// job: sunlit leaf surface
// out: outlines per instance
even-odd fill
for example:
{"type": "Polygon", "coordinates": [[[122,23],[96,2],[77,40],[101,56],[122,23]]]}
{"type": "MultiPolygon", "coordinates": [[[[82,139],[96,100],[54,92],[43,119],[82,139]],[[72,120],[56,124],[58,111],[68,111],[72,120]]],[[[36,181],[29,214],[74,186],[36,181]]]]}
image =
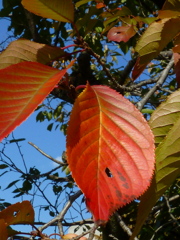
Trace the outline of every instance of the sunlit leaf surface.
{"type": "Polygon", "coordinates": [[[67,22],[73,22],[74,20],[74,6],[72,2],[72,0],[30,0],[32,1],[26,0],[22,0],[22,4],[26,9],[35,14],[41,16],[45,18],[50,18],[58,21],[67,22]]]}
{"type": "Polygon", "coordinates": [[[8,67],[0,70],[0,141],[5,137],[27,118],[45,98],[52,90],[55,86],[61,79],[65,73],[66,73],[67,69],[59,70],[39,63],[29,62],[22,62],[8,67]]]}
{"type": "Polygon", "coordinates": [[[136,46],[135,51],[138,52],[139,56],[136,63],[134,68],[132,74],[133,79],[135,79],[140,75],[147,65],[151,60],[157,57],[161,50],[163,50],[168,43],[173,39],[180,30],[180,18],[164,18],[166,19],[159,20],[154,22],[149,26],[140,39],[136,46]]]}
{"type": "Polygon", "coordinates": [[[115,91],[105,86],[93,86],[87,85],[86,89],[78,97],[73,108],[67,132],[67,153],[69,166],[72,172],[73,177],[85,195],[87,206],[94,216],[95,221],[106,222],[111,214],[118,208],[128,203],[143,193],[150,184],[151,179],[154,167],[154,150],[153,137],[150,128],[140,112],[136,109],[134,105],[115,91]]]}
{"type": "Polygon", "coordinates": [[[152,208],[156,202],[180,174],[180,100],[180,89],[169,96],[166,102],[162,103],[153,113],[150,121],[150,125],[155,136],[155,141],[157,146],[156,153],[156,170],[154,179],[153,183],[144,195],[142,196],[140,205],[139,205],[137,221],[132,238],[133,240],[138,233],[149,214],[152,208]]]}

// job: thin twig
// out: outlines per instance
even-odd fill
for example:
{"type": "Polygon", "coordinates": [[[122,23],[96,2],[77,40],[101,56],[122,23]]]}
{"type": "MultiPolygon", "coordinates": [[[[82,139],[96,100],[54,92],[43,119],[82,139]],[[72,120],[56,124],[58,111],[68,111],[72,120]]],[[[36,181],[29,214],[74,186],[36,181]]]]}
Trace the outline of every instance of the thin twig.
{"type": "Polygon", "coordinates": [[[156,229],[150,240],[153,240],[158,231],[165,227],[166,226],[172,223],[173,221],[174,220],[167,222],[159,227],[159,228],[156,229]]]}
{"type": "Polygon", "coordinates": [[[52,157],[44,152],[38,147],[33,143],[31,142],[27,142],[32,146],[43,155],[48,158],[54,162],[63,166],[66,166],[67,164],[52,157]]]}
{"type": "MultiPolygon", "coordinates": [[[[125,223],[122,219],[120,215],[117,213],[115,213],[115,215],[118,220],[119,224],[124,231],[125,232],[126,232],[128,236],[132,236],[132,231],[130,229],[125,223]]],[[[135,236],[134,240],[138,240],[137,236],[136,238],[135,236]]]]}
{"type": "Polygon", "coordinates": [[[74,194],[75,195],[70,196],[69,200],[66,204],[62,211],[54,218],[50,221],[39,228],[40,232],[41,231],[45,229],[54,223],[58,221],[62,221],[64,217],[64,216],[73,203],[82,193],[83,192],[79,191],[74,194]]]}
{"type": "MultiPolygon", "coordinates": [[[[165,203],[162,203],[154,207],[153,208],[151,212],[152,216],[154,214],[163,207],[164,207],[165,203]]],[[[176,195],[174,196],[170,198],[169,197],[169,202],[175,201],[176,200],[180,198],[180,195],[176,195]]]]}
{"type": "Polygon", "coordinates": [[[142,100],[137,103],[137,107],[139,110],[143,110],[142,109],[147,102],[148,100],[154,93],[158,88],[162,86],[162,85],[166,79],[170,70],[172,67],[174,63],[174,58],[172,58],[166,67],[161,74],[161,75],[159,79],[155,85],[155,86],[151,88],[149,92],[143,97],[145,98],[140,99],[142,100]]]}
{"type": "Polygon", "coordinates": [[[171,209],[168,198],[164,195],[163,197],[164,197],[168,210],[169,214],[172,219],[173,221],[174,219],[174,222],[178,225],[176,226],[180,227],[180,225],[176,218],[174,216],[171,212],[171,209]]]}
{"type": "MultiPolygon", "coordinates": [[[[92,224],[93,222],[93,220],[91,219],[87,219],[85,220],[74,222],[68,222],[64,221],[63,220],[62,225],[67,227],[72,226],[78,226],[76,225],[81,226],[87,224],[92,224]]],[[[43,222],[34,222],[34,225],[44,225],[47,223],[43,222]]],[[[57,223],[52,223],[51,226],[57,226],[57,223]]]]}

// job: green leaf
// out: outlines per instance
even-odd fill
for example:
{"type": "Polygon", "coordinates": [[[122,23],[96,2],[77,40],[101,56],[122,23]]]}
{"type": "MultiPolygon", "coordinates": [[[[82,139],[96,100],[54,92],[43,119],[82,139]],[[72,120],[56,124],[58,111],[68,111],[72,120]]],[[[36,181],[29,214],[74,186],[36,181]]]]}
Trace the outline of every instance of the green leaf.
{"type": "Polygon", "coordinates": [[[153,59],[157,57],[161,50],[163,50],[170,41],[179,33],[180,29],[180,18],[164,18],[166,19],[159,20],[154,22],[149,26],[140,39],[136,46],[135,51],[138,52],[139,56],[135,65],[132,75],[133,79],[136,79],[141,73],[145,68],[148,63],[153,59]]]}
{"type": "Polygon", "coordinates": [[[71,22],[71,24],[74,20],[74,6],[72,2],[72,0],[30,0],[32,1],[26,0],[22,0],[22,4],[28,11],[32,12],[37,15],[46,18],[50,18],[58,21],[67,22],[71,22]]]}
{"type": "Polygon", "coordinates": [[[53,124],[54,123],[52,123],[48,125],[47,130],[50,131],[52,130],[53,124]]]}
{"type": "Polygon", "coordinates": [[[169,96],[166,102],[162,103],[154,112],[152,115],[149,123],[153,132],[155,137],[155,141],[156,145],[157,145],[162,142],[174,125],[176,121],[180,118],[180,100],[179,102],[180,96],[180,89],[169,96]]]}
{"type": "Polygon", "coordinates": [[[9,141],[11,143],[18,142],[26,140],[25,138],[21,138],[19,139],[13,139],[9,141]]]}
{"type": "Polygon", "coordinates": [[[9,184],[8,185],[5,189],[5,190],[15,185],[19,180],[16,180],[14,181],[9,184]]]}
{"type": "Polygon", "coordinates": [[[131,239],[138,234],[140,229],[147,217],[152,208],[156,202],[180,174],[180,100],[180,89],[172,94],[168,97],[166,102],[162,103],[153,113],[149,123],[154,134],[157,147],[156,152],[156,170],[153,182],[147,192],[142,196],[138,211],[138,215],[136,225],[131,239]]]}
{"type": "Polygon", "coordinates": [[[76,8],[80,7],[80,6],[89,2],[91,1],[89,0],[81,0],[79,1],[75,4],[76,8]]]}
{"type": "Polygon", "coordinates": [[[0,169],[4,169],[10,167],[8,165],[4,164],[0,164],[0,169]]]}

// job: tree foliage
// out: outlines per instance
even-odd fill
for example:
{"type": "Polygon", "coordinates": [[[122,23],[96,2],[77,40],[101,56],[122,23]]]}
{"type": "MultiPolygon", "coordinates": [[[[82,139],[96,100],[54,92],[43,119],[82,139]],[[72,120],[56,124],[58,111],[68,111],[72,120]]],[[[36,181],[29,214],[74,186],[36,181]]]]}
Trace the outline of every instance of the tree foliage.
{"type": "MultiPolygon", "coordinates": [[[[179,208],[180,142],[179,117],[180,109],[179,74],[180,58],[180,0],[157,1],[153,0],[144,1],[128,0],[119,1],[93,0],[64,1],[54,0],[18,0],[10,1],[4,0],[0,16],[10,19],[9,31],[13,31],[14,40],[0,53],[0,141],[4,138],[33,112],[38,107],[37,121],[51,121],[47,128],[50,132],[54,125],[59,126],[67,137],[66,151],[62,157],[62,161],[58,161],[49,156],[32,143],[30,144],[54,162],[58,162],[58,167],[46,173],[40,173],[39,169],[32,167],[25,172],[17,167],[15,163],[6,156],[5,149],[10,142],[5,139],[1,154],[1,168],[20,172],[22,185],[17,185],[21,180],[17,179],[7,184],[7,189],[14,187],[13,193],[18,197],[31,193],[32,188],[36,188],[35,194],[41,194],[47,203],[47,206],[40,206],[54,218],[50,222],[36,223],[34,219],[34,210],[28,201],[11,205],[3,201],[0,216],[0,239],[4,240],[21,233],[12,229],[9,225],[18,224],[30,224],[35,229],[27,234],[35,238],[50,239],[42,231],[57,222],[59,232],[54,234],[63,239],[71,238],[82,239],[85,234],[64,235],[65,226],[82,225],[88,228],[87,223],[94,223],[93,227],[86,231],[89,235],[88,240],[97,238],[94,233],[97,228],[101,234],[98,239],[179,239],[179,208]],[[81,196],[82,191],[84,195],[81,205],[85,199],[87,209],[92,213],[93,219],[76,222],[67,222],[65,215],[77,198],[81,196]],[[56,198],[56,204],[51,203],[41,187],[41,181],[45,181],[52,185],[52,191],[56,198]],[[70,197],[60,209],[57,202],[63,191],[69,191],[70,197]],[[53,109],[47,105],[55,99],[60,101],[53,109]],[[69,104],[73,106],[71,114],[63,108],[69,104]],[[59,168],[64,172],[64,177],[59,176],[59,168]],[[42,224],[38,229],[36,224],[42,224]],[[77,191],[77,186],[82,190],[77,191]]],[[[24,139],[13,139],[16,144],[24,139]]],[[[81,217],[83,217],[83,212],[80,206],[81,217]]],[[[0,175],[6,174],[7,170],[0,175]]]]}

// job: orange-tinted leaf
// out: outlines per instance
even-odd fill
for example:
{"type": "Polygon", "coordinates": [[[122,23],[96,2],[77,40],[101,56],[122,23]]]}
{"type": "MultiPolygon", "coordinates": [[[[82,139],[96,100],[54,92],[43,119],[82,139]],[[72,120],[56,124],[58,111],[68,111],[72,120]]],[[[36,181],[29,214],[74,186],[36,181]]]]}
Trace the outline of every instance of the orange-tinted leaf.
{"type": "Polygon", "coordinates": [[[57,83],[58,83],[65,73],[66,73],[67,69],[59,70],[39,63],[29,62],[22,62],[8,67],[0,70],[0,141],[5,137],[27,118],[52,90],[57,83]]]}
{"type": "Polygon", "coordinates": [[[67,154],[69,166],[72,172],[73,177],[85,195],[87,206],[94,216],[95,221],[106,222],[111,214],[118,208],[128,203],[142,194],[150,184],[151,179],[154,167],[154,142],[152,133],[147,123],[141,113],[137,110],[135,106],[122,96],[115,91],[105,86],[90,86],[88,83],[86,88],[78,97],[75,102],[70,118],[67,134],[67,154]]]}
{"type": "Polygon", "coordinates": [[[24,202],[19,202],[8,207],[0,212],[0,219],[3,219],[7,225],[20,224],[33,224],[34,222],[34,211],[32,206],[29,201],[22,201],[24,202]]]}
{"type": "Polygon", "coordinates": [[[4,220],[5,219],[0,219],[0,240],[7,240],[8,238],[7,226],[4,220]]]}
{"type": "Polygon", "coordinates": [[[173,48],[174,64],[174,68],[176,76],[176,80],[178,84],[179,87],[180,85],[180,45],[178,45],[173,48]]]}
{"type": "Polygon", "coordinates": [[[102,8],[106,6],[105,4],[100,2],[101,3],[97,3],[96,6],[97,10],[98,9],[102,8]]]}
{"type": "Polygon", "coordinates": [[[158,18],[162,19],[165,18],[171,18],[180,16],[180,11],[165,10],[161,10],[160,12],[159,10],[158,18]]]}
{"type": "Polygon", "coordinates": [[[0,69],[10,66],[10,65],[18,63],[24,61],[38,62],[44,64],[46,64],[60,57],[65,55],[64,51],[57,47],[52,47],[45,44],[36,43],[29,40],[24,39],[20,39],[10,43],[6,50],[1,53],[0,56],[0,69]]]}
{"type": "MultiPolygon", "coordinates": [[[[67,234],[63,236],[62,235],[62,239],[70,239],[78,236],[78,235],[73,233],[69,233],[67,234]]],[[[79,240],[87,240],[87,238],[86,237],[83,237],[79,238],[79,240]]]]}
{"type": "Polygon", "coordinates": [[[136,63],[132,73],[132,78],[135,79],[139,76],[146,67],[149,62],[153,59],[157,57],[161,50],[163,50],[166,46],[177,34],[180,30],[180,18],[174,18],[170,19],[166,18],[152,23],[147,29],[142,36],[136,46],[135,51],[138,52],[139,56],[136,63]]]}
{"type": "Polygon", "coordinates": [[[110,29],[107,35],[108,40],[111,41],[121,42],[122,41],[126,42],[137,33],[136,32],[134,29],[133,25],[129,25],[127,26],[114,27],[110,29]]]}
{"type": "Polygon", "coordinates": [[[73,22],[74,20],[74,6],[72,0],[30,0],[32,1],[26,0],[22,0],[22,4],[26,9],[35,14],[41,16],[45,18],[50,18],[58,21],[67,22],[73,22]]]}

